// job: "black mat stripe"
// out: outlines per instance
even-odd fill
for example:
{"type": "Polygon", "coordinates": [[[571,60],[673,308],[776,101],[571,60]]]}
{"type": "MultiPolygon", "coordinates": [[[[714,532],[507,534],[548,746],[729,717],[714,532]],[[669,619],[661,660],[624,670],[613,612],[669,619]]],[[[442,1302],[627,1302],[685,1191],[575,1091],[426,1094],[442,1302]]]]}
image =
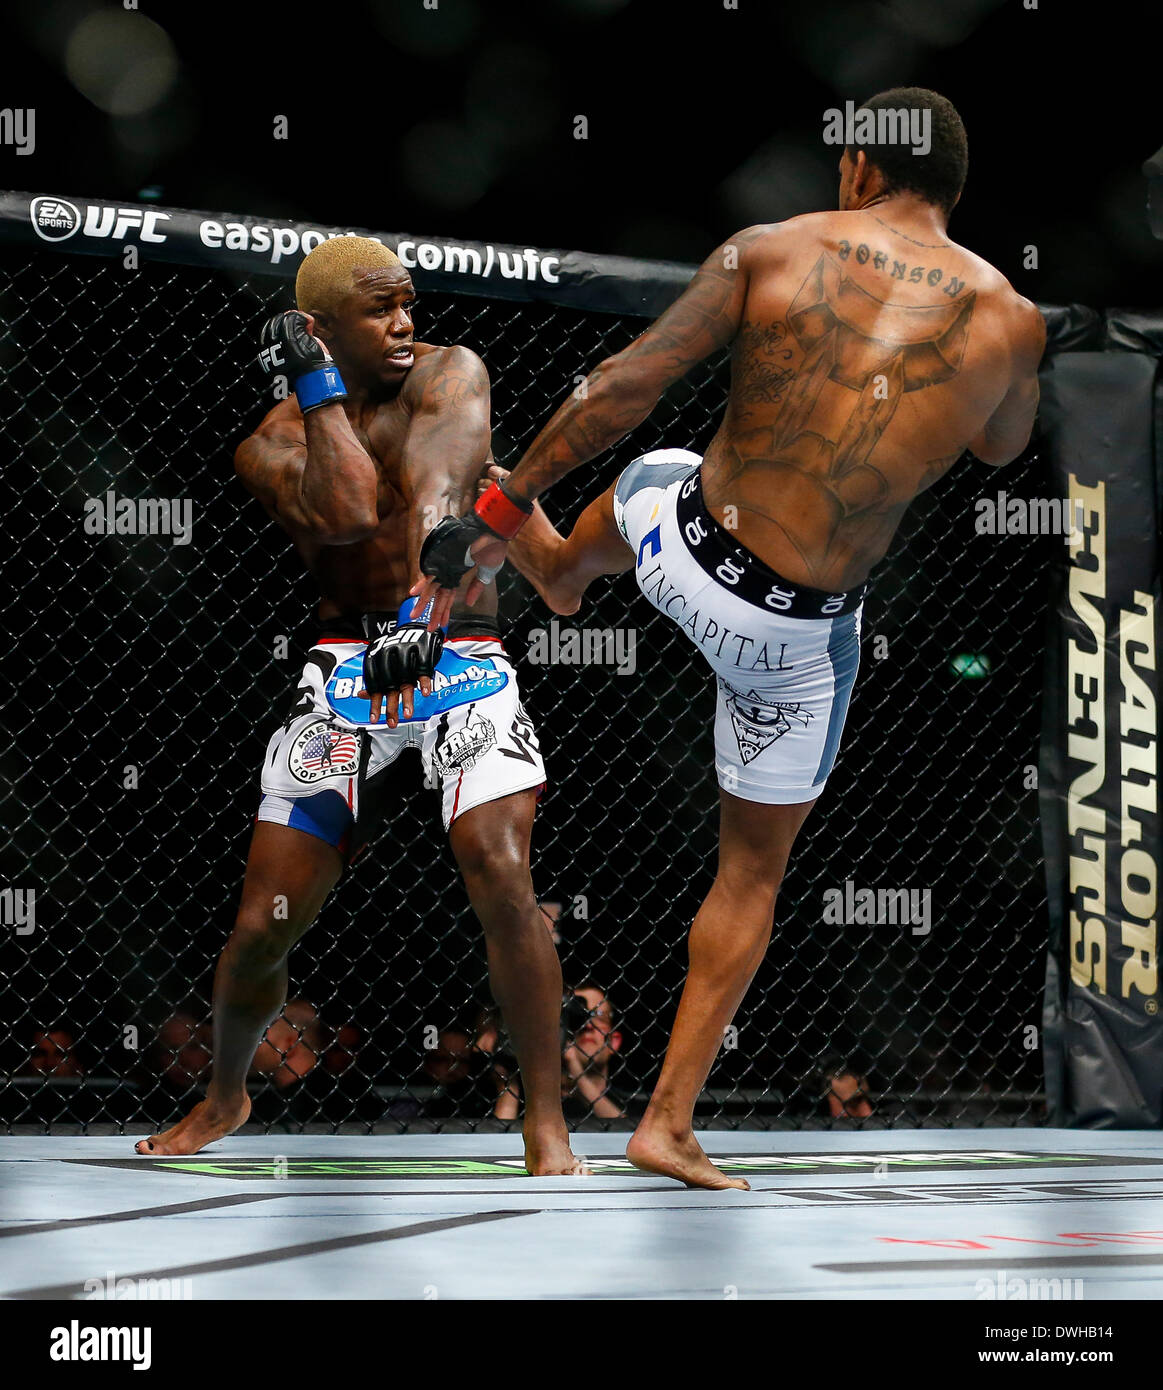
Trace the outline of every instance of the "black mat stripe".
{"type": "Polygon", "coordinates": [[[167,1205],[131,1209],[100,1215],[0,1227],[0,1238],[49,1232],[112,1223],[201,1211],[259,1201],[268,1201],[281,1195],[276,1192],[200,1199],[167,1205]]]}
{"type": "MultiPolygon", "coordinates": [[[[221,1259],[121,1275],[117,1277],[139,1280],[180,1278],[251,1267],[366,1245],[430,1234],[457,1228],[540,1213],[536,1211],[493,1211],[417,1223],[388,1230],[315,1241],[221,1259]]],[[[50,1286],[42,1286],[7,1292],[6,1299],[73,1299],[83,1292],[83,1280],[50,1286]]]]}
{"type": "Polygon", "coordinates": [[[1081,1251],[1065,1256],[1032,1255],[1023,1257],[989,1257],[840,1263],[812,1265],[816,1269],[839,1273],[939,1272],[949,1270],[992,1270],[1042,1268],[1069,1269],[1081,1264],[1119,1267],[1163,1264],[1163,1251],[1122,1255],[1110,1254],[1090,1254],[1081,1251]]]}

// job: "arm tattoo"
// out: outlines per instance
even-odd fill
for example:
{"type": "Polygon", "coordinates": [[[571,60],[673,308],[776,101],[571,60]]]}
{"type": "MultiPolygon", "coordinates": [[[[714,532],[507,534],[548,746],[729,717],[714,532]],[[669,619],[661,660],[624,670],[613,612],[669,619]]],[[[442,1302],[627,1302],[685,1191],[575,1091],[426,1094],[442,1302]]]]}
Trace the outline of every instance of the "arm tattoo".
{"type": "Polygon", "coordinates": [[[411,414],[403,450],[403,472],[409,509],[408,552],[410,570],[416,575],[419,549],[430,526],[443,515],[459,515],[472,505],[476,484],[489,454],[489,379],[483,364],[473,353],[452,347],[442,352],[422,374],[416,371],[409,382],[411,414]]]}
{"type": "Polygon", "coordinates": [[[748,246],[768,229],[754,228],[740,234],[709,257],[680,298],[630,347],[593,371],[582,387],[557,411],[510,476],[509,484],[517,494],[531,499],[580,464],[609,449],[648,416],[665,389],[705,358],[729,345],[738,329],[746,278],[738,263],[748,246]]]}
{"type": "Polygon", "coordinates": [[[438,368],[422,386],[420,403],[422,409],[445,410],[454,409],[484,394],[488,388],[487,378],[479,368],[479,364],[474,368],[462,363],[449,365],[442,362],[438,368]]]}

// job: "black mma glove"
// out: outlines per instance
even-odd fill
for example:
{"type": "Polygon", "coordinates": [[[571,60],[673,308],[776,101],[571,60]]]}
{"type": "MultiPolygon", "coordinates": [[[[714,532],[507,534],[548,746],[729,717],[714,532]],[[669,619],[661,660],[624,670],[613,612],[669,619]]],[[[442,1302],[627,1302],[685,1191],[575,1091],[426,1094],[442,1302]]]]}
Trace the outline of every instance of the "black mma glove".
{"type": "Polygon", "coordinates": [[[307,330],[307,316],[298,310],[293,310],[274,315],[264,327],[260,336],[261,349],[259,355],[260,366],[270,377],[285,373],[294,387],[303,414],[326,404],[347,399],[347,392],[339,372],[325,346],[307,330]]]}
{"type": "MultiPolygon", "coordinates": [[[[419,562],[422,573],[436,579],[441,588],[456,589],[465,575],[476,566],[469,553],[471,547],[481,536],[494,534],[472,511],[461,518],[446,516],[426,536],[421,549],[419,562]]],[[[496,571],[486,569],[481,575],[483,582],[488,582],[496,571]]]]}
{"type": "Polygon", "coordinates": [[[429,632],[424,623],[410,622],[398,626],[393,633],[379,638],[366,648],[363,669],[364,687],[368,695],[385,694],[400,690],[404,686],[418,687],[421,677],[432,679],[444,646],[444,634],[440,630],[429,632]]]}
{"type": "Polygon", "coordinates": [[[488,535],[507,541],[512,540],[533,511],[532,503],[515,499],[494,482],[478,500],[472,511],[459,518],[445,517],[426,537],[420,553],[420,568],[422,573],[436,579],[441,588],[455,589],[465,574],[475,567],[482,583],[489,583],[499,567],[478,565],[469,554],[470,547],[481,537],[488,535]]]}

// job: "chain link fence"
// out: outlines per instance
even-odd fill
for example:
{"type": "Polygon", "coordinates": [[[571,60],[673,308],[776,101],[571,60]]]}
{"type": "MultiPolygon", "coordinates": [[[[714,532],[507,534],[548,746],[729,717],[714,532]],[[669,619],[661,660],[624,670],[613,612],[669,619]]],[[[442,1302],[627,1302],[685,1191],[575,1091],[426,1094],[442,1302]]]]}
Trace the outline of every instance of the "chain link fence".
{"type": "MultiPolygon", "coordinates": [[[[209,999],[214,962],[234,921],[266,738],[288,709],[312,632],[313,588],[284,536],[233,478],[232,450],[269,407],[253,360],[263,317],[291,303],[285,281],[181,266],[103,261],[5,247],[0,255],[4,681],[0,792],[3,820],[2,1120],[8,1128],[159,1127],[186,1111],[210,1075],[209,999]],[[170,534],[99,534],[85,524],[110,495],[169,503],[170,534]]],[[[799,839],[777,908],[774,943],[730,1032],[696,1117],[701,1128],[1029,1123],[1041,1117],[1041,1060],[1029,1037],[1039,1018],[1047,932],[1034,781],[1050,539],[975,534],[975,498],[1045,490],[1033,455],[1001,473],[966,460],[917,501],[867,600],[862,666],[836,771],[799,839]],[[830,923],[824,894],[848,885],[927,893],[929,923],[830,923]],[[830,1077],[847,1074],[868,1099],[837,1117],[830,1077]]],[[[614,1030],[608,1096],[623,1119],[599,1118],[564,1079],[573,1125],[631,1124],[644,1105],[664,1051],[685,967],[684,934],[713,877],[718,822],[712,751],[714,684],[689,642],[639,597],[631,574],[595,586],[592,605],[559,625],[517,574],[501,578],[502,621],[551,779],[534,831],[534,885],[558,927],[565,980],[604,992],[614,1030]],[[581,627],[622,632],[621,661],[528,661],[581,627]]],[[[396,1130],[492,1128],[503,1040],[490,1013],[484,947],[415,756],[405,755],[397,809],[291,957],[291,1002],[256,1058],[253,1117],[269,1126],[396,1130]]],[[[642,330],[642,319],[426,292],[417,313],[417,337],[472,346],[492,376],[496,459],[510,465],[579,376],[642,330]]],[[[561,524],[641,451],[663,445],[705,449],[725,398],[726,364],[696,371],[614,453],[555,487],[546,509],[561,524]]]]}

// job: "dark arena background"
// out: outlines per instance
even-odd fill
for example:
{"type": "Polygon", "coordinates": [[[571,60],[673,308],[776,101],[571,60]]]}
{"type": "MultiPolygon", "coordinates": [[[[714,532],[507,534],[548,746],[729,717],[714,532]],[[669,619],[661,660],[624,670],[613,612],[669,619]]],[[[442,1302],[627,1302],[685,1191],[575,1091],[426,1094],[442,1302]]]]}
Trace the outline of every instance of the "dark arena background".
{"type": "MultiPolygon", "coordinates": [[[[1039,0],[889,0],[885,3],[607,0],[371,0],[240,13],[245,7],[51,0],[12,9],[0,48],[0,734],[0,1239],[0,1301],[96,1298],[89,1276],[167,1285],[175,1299],[1158,1298],[1163,1052],[1157,961],[1158,696],[1163,180],[1156,55],[1130,6],[1086,19],[1039,0]],[[275,399],[256,361],[262,324],[289,307],[304,248],[346,231],[374,235],[402,256],[418,288],[416,339],[471,347],[489,370],[495,460],[511,468],[568,393],[676,300],[707,253],[742,228],[836,206],[838,149],[821,138],[825,111],[905,83],[947,94],[969,131],[969,178],[949,234],[997,267],[1046,319],[1040,412],[1028,448],[1002,470],[967,455],[915,501],[869,586],[858,676],[835,770],[793,849],[769,948],[700,1096],[694,1124],[711,1158],[754,1190],[694,1192],[623,1157],[659,1075],[687,966],[686,935],[716,873],[719,801],[713,770],[714,683],[693,644],[640,596],[632,573],[595,583],[577,616],[557,619],[510,565],[499,575],[500,623],[549,772],[533,833],[533,885],[562,960],[564,1110],[588,1176],[530,1177],[504,1085],[517,1066],[490,993],[484,945],[417,756],[406,752],[385,826],[290,955],[290,994],[250,1068],[251,1123],[197,1156],[137,1155],[133,1143],[186,1115],[212,1075],[212,974],[237,910],[268,736],[286,718],[315,629],[316,589],[286,537],[235,477],[232,456],[275,399]],[[600,1104],[577,1088],[565,1060],[595,1006],[612,1049],[600,1104]],[[1050,502],[1076,509],[1078,536],[982,527],[982,512],[1034,516],[1050,502]],[[180,524],[112,535],[94,521],[127,497],[180,524]],[[879,913],[851,915],[861,890],[882,891],[879,913]]],[[[696,367],[622,443],[553,486],[543,505],[562,530],[635,458],[660,446],[704,451],[721,419],[730,380],[726,354],[696,367]]]]}

